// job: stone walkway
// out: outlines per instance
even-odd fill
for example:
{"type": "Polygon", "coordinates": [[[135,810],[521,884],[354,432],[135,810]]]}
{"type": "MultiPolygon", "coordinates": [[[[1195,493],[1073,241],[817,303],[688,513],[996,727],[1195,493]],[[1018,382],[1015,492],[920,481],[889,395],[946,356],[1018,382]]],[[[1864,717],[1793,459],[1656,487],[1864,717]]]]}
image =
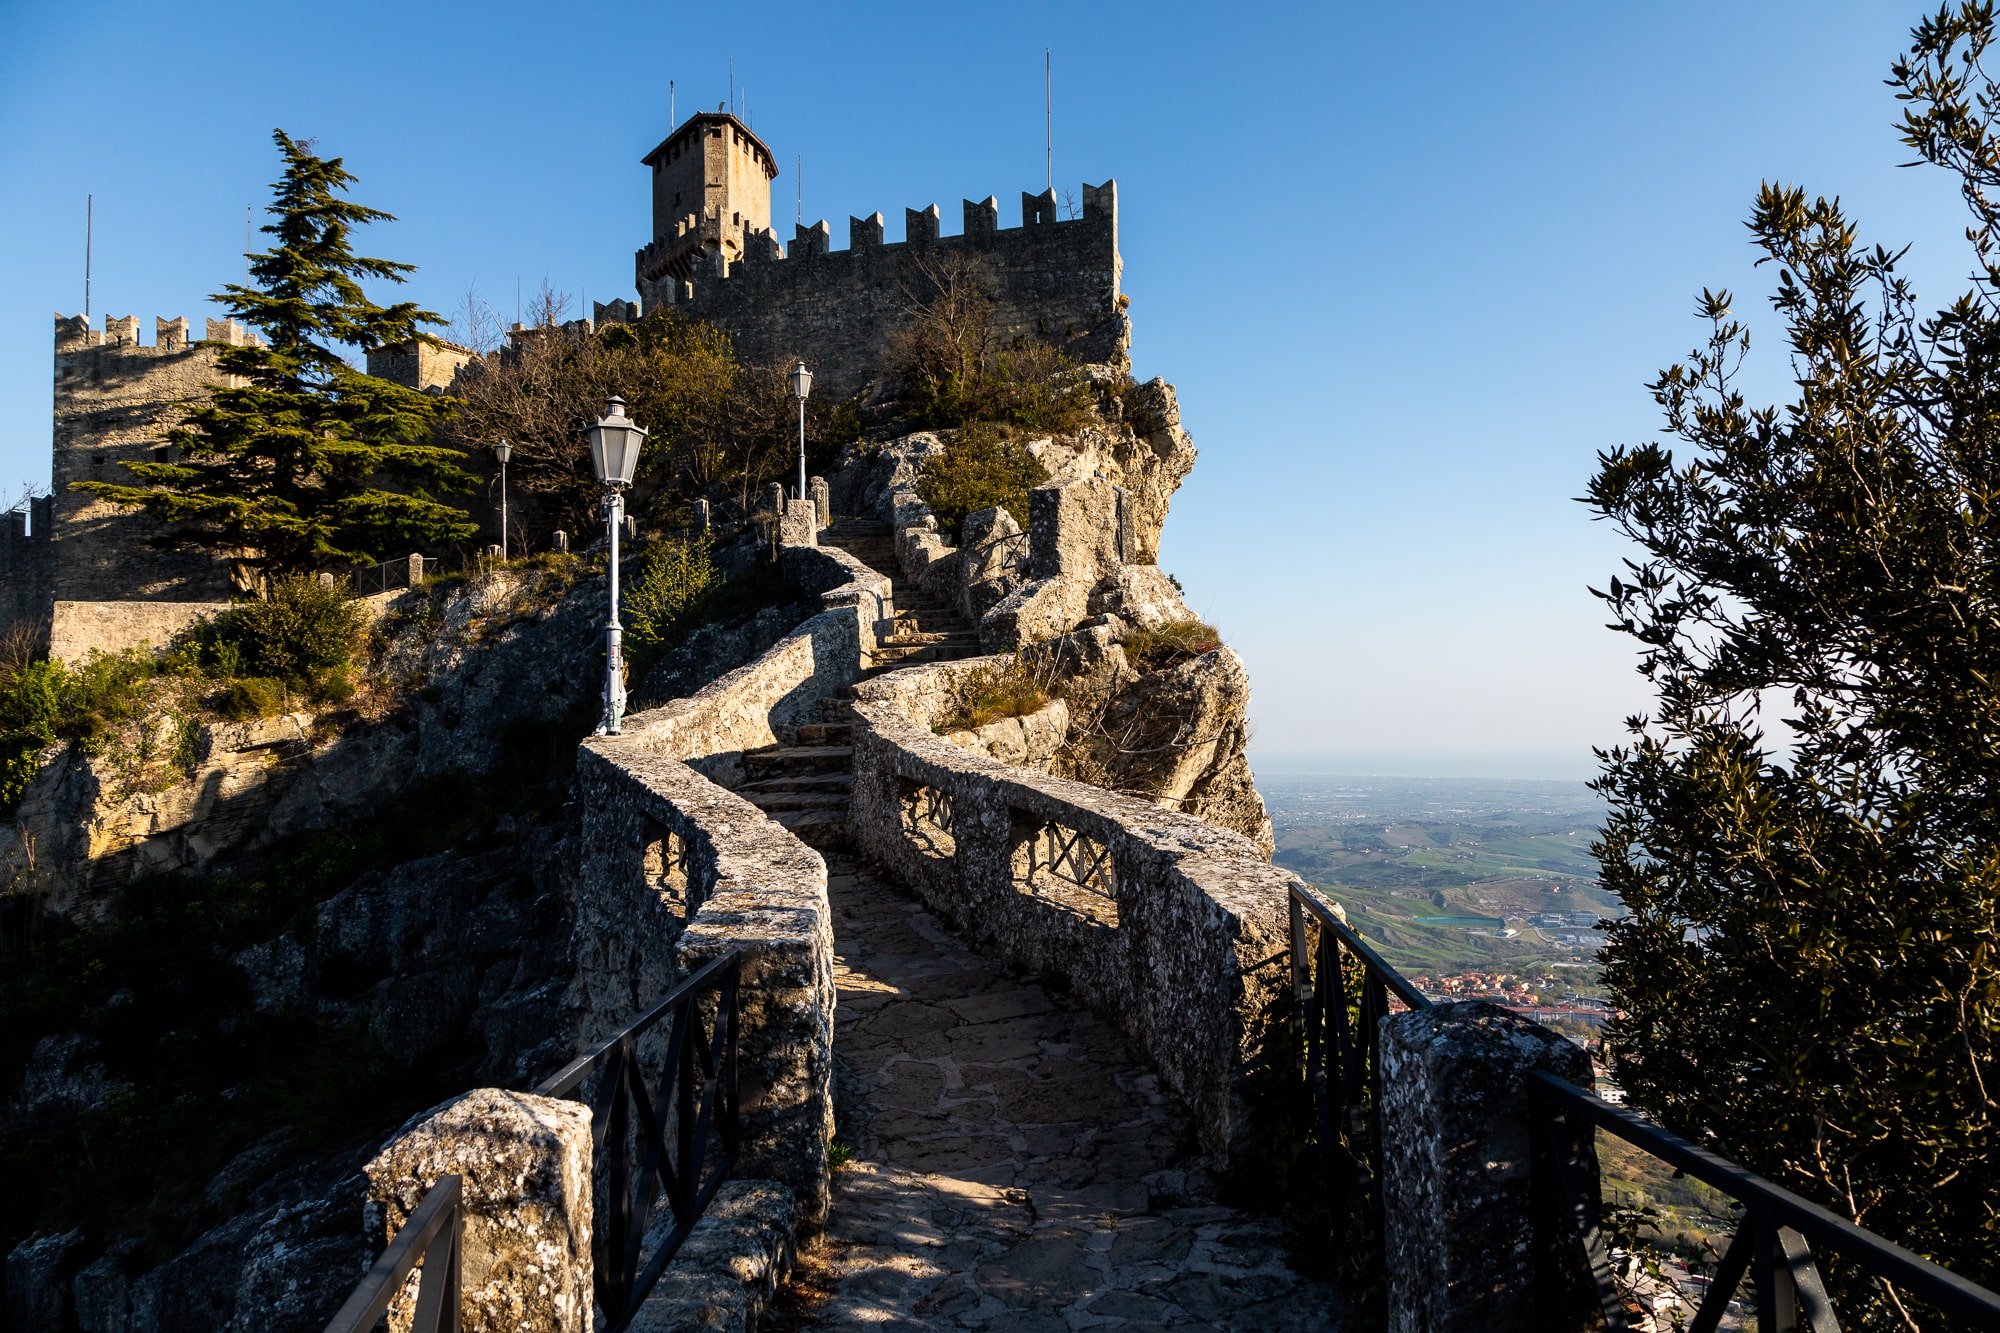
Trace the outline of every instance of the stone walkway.
{"type": "Polygon", "coordinates": [[[963,1328],[999,1333],[1059,1333],[1086,1328],[1255,1330],[1266,1333],[1339,1327],[1342,1304],[1332,1289],[1289,1272],[1276,1223],[1207,1203],[1208,1183],[1190,1164],[1190,1130],[1183,1109],[1117,1030],[1077,1004],[972,953],[934,917],[848,854],[828,852],[837,952],[836,1095],[840,1142],[852,1148],[852,1162],[837,1175],[826,1249],[836,1291],[816,1316],[820,1327],[963,1328]]]}

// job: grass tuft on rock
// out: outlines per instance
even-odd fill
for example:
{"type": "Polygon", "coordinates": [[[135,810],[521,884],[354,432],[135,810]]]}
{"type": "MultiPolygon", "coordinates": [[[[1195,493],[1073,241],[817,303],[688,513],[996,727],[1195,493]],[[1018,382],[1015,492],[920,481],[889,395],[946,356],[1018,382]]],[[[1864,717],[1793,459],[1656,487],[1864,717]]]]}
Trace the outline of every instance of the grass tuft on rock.
{"type": "Polygon", "coordinates": [[[1042,681],[1017,658],[1000,667],[981,667],[972,673],[963,685],[957,707],[933,728],[940,735],[958,730],[973,730],[1005,718],[1030,716],[1048,705],[1052,697],[1042,681]]]}
{"type": "Polygon", "coordinates": [[[1157,628],[1136,630],[1122,643],[1126,659],[1143,673],[1165,670],[1213,651],[1222,646],[1221,636],[1215,628],[1196,618],[1165,623],[1157,628]]]}

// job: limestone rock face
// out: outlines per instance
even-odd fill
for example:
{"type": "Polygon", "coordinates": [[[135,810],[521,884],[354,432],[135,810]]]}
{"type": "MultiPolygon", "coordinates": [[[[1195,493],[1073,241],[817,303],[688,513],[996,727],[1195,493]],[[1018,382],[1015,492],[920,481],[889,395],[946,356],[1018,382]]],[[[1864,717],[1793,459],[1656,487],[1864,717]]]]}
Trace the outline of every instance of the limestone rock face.
{"type": "Polygon", "coordinates": [[[79,1263],[86,1243],[83,1232],[74,1230],[64,1233],[33,1236],[17,1245],[7,1258],[5,1268],[8,1328],[26,1333],[63,1333],[70,1310],[69,1280],[79,1263]]]}
{"type": "Polygon", "coordinates": [[[1025,579],[1027,544],[1024,532],[1007,509],[996,506],[968,515],[963,524],[961,554],[965,592],[962,607],[969,621],[976,623],[1025,579]]]}
{"type": "Polygon", "coordinates": [[[1164,572],[1155,565],[1125,564],[1111,572],[1093,589],[1087,604],[1091,615],[1113,614],[1135,628],[1156,629],[1163,625],[1197,619],[1186,605],[1179,591],[1164,572]]]}
{"type": "Polygon", "coordinates": [[[944,738],[964,748],[1004,762],[1045,772],[1067,735],[1069,719],[1067,705],[1058,698],[1036,712],[1022,717],[1001,718],[975,729],[962,729],[946,732],[944,738]]]}
{"type": "Polygon", "coordinates": [[[30,784],[10,825],[0,826],[0,867],[24,868],[32,861],[45,908],[84,925],[105,922],[119,887],[150,874],[205,870],[257,853],[288,837],[366,817],[413,785],[447,775],[492,772],[512,738],[574,718],[579,737],[601,689],[602,580],[588,580],[558,596],[541,570],[508,570],[482,575],[447,589],[416,589],[399,597],[375,632],[386,644],[373,670],[402,689],[391,711],[374,719],[303,714],[203,727],[192,775],[161,788],[133,790],[125,771],[142,743],[138,730],[89,756],[74,747],[53,755],[30,784]]]}
{"type": "MultiPolygon", "coordinates": [[[[462,1175],[466,1213],[463,1246],[464,1328],[470,1333],[528,1330],[538,1333],[587,1333],[591,1325],[593,1263],[590,1110],[580,1103],[488,1088],[472,1091],[409,1122],[363,1170],[369,1182],[369,1220],[378,1245],[387,1243],[441,1176],[462,1175]]],[[[415,1304],[413,1289],[391,1308],[390,1329],[406,1329],[415,1304]]]]}
{"type": "Polygon", "coordinates": [[[1109,625],[1066,637],[1060,650],[1071,655],[1078,675],[1063,688],[1077,708],[1068,739],[1051,768],[1055,774],[1144,797],[1249,836],[1268,857],[1274,848],[1272,827],[1247,764],[1249,678],[1240,658],[1226,646],[1161,671],[1139,674],[1128,665],[1121,650],[1114,660],[1101,640],[1109,637],[1109,625]]]}

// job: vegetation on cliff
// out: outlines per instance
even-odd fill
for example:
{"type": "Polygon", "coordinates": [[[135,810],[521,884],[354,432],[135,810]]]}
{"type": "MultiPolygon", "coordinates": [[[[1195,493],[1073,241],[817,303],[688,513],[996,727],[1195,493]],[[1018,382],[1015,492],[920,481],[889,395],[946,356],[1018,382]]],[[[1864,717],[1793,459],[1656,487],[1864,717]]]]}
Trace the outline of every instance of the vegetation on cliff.
{"type": "MultiPolygon", "coordinates": [[[[503,437],[513,445],[510,475],[525,503],[516,532],[564,530],[585,533],[600,526],[602,489],[595,478],[582,432],[613,393],[627,399],[629,415],[650,431],[630,504],[632,512],[664,527],[685,523],[687,499],[728,497],[740,514],[748,514],[764,485],[794,475],[798,442],[797,408],[783,377],[789,366],[751,367],[740,361],[725,333],[661,310],[637,322],[608,324],[594,331],[561,322],[566,298],[544,291],[532,326],[509,345],[468,366],[457,385],[461,409],[445,426],[446,436],[467,449],[484,449],[503,437]]],[[[852,404],[809,399],[805,426],[809,463],[819,468],[859,433],[859,419],[852,404]]]]}
{"type": "MultiPolygon", "coordinates": [[[[1994,781],[2000,737],[2000,555],[1992,518],[2000,497],[2000,201],[2000,147],[1989,114],[2000,91],[1980,68],[1995,35],[1992,6],[1972,3],[1925,21],[1890,79],[1906,108],[1903,142],[1956,176],[1972,213],[1973,289],[1929,316],[1898,269],[1900,252],[1866,245],[1838,202],[1765,185],[1749,220],[1763,262],[1773,265],[1798,397],[1783,405],[1751,406],[1736,379],[1750,342],[1726,292],[1702,294],[1707,341],[1650,386],[1683,456],[1656,442],[1604,453],[1586,501],[1644,552],[1601,592],[1617,629],[1638,642],[1657,701],[1627,744],[1601,752],[1609,819],[1594,852],[1630,916],[1611,925],[1603,976],[1625,1014],[1610,1030],[1615,1073],[1631,1099],[1668,1126],[1977,1281],[2000,1282],[2000,1101],[2000,809],[1994,781]]],[[[1895,1294],[1824,1257],[1832,1281],[1875,1327],[1906,1324],[1895,1294]]]]}
{"type": "Polygon", "coordinates": [[[960,541],[966,516],[995,506],[1005,509],[1024,530],[1028,521],[1028,491],[1049,479],[1049,472],[1033,454],[989,423],[979,423],[956,430],[941,451],[924,460],[915,482],[916,492],[937,518],[941,530],[955,543],[960,541]]]}
{"type": "Polygon", "coordinates": [[[1089,423],[1096,397],[1085,369],[1059,349],[1029,338],[1003,342],[994,329],[995,304],[964,256],[944,255],[920,265],[917,283],[902,290],[906,319],[892,346],[903,402],[919,424],[935,428],[954,428],[980,422],[1013,425],[1033,435],[1070,434],[1089,423]]]}
{"type": "Polygon", "coordinates": [[[250,259],[254,286],[229,284],[213,299],[263,333],[264,343],[218,348],[217,369],[239,382],[215,387],[208,402],[190,411],[168,439],[184,453],[180,460],[127,463],[138,483],[82,482],[76,488],[143,511],[167,525],[166,541],[209,549],[233,563],[240,587],[256,587],[262,576],[369,565],[395,549],[468,540],[478,531],[465,512],[434,498],[424,488],[467,489],[473,479],[458,465],[463,454],[432,442],[433,431],[452,409],[452,402],[364,374],[349,365],[339,349],[408,345],[440,318],[408,302],[379,307],[362,291],[362,279],[402,282],[415,266],[354,254],[350,238],[354,228],[393,217],[341,197],[355,179],[338,158],[324,159],[279,129],[273,136],[286,163],[264,231],[276,244],[250,259]]]}

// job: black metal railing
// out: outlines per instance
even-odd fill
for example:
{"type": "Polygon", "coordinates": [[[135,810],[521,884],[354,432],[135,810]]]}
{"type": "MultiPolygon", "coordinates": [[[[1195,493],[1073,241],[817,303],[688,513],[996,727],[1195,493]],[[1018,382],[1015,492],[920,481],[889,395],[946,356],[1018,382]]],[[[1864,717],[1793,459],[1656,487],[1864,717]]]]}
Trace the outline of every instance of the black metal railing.
{"type": "Polygon", "coordinates": [[[1607,1132],[1742,1204],[1742,1217],[1690,1325],[1690,1333],[1712,1333],[1748,1277],[1760,1333],[1796,1329],[1835,1333],[1841,1328],[1813,1251],[1837,1254],[1856,1270],[1977,1330],[2000,1330],[2000,1295],[1958,1276],[1651,1123],[1631,1111],[1596,1098],[1545,1072],[1529,1075],[1529,1094],[1538,1112],[1535,1122],[1537,1189],[1552,1205],[1542,1216],[1557,1219],[1564,1233],[1536,1246],[1545,1259],[1545,1300],[1561,1300],[1556,1284],[1566,1281],[1553,1261],[1565,1243],[1590,1275],[1595,1300],[1610,1331],[1632,1328],[1611,1264],[1602,1226],[1600,1194],[1588,1158],[1596,1131],[1607,1132]]]}
{"type": "Polygon", "coordinates": [[[577,1096],[594,1077],[587,1100],[592,1109],[593,1173],[599,1223],[593,1230],[595,1296],[609,1333],[625,1328],[740,1157],[737,1048],[741,952],[732,948],[685,979],[651,1010],[535,1088],[537,1094],[553,1097],[577,1096]],[[642,1045],[657,1047],[654,1030],[670,1019],[656,1076],[642,1065],[642,1045]],[[672,1224],[661,1232],[652,1226],[656,1206],[664,1202],[672,1224]],[[703,1016],[712,995],[713,1011],[703,1016]]]}
{"type": "Polygon", "coordinates": [[[410,1333],[459,1333],[461,1308],[461,1257],[464,1209],[461,1176],[452,1174],[441,1176],[325,1329],[327,1333],[366,1333],[383,1322],[389,1308],[420,1261],[423,1265],[410,1333]]]}
{"type": "Polygon", "coordinates": [[[1372,1231],[1379,1237],[1381,1216],[1380,1025],[1394,1001],[1410,1009],[1427,1009],[1431,1002],[1360,939],[1325,899],[1294,881],[1290,893],[1289,913],[1291,970],[1300,1042],[1299,1052],[1311,1091],[1314,1117],[1330,1212],[1336,1218],[1348,1216],[1358,1200],[1363,1206],[1372,1231]]]}

